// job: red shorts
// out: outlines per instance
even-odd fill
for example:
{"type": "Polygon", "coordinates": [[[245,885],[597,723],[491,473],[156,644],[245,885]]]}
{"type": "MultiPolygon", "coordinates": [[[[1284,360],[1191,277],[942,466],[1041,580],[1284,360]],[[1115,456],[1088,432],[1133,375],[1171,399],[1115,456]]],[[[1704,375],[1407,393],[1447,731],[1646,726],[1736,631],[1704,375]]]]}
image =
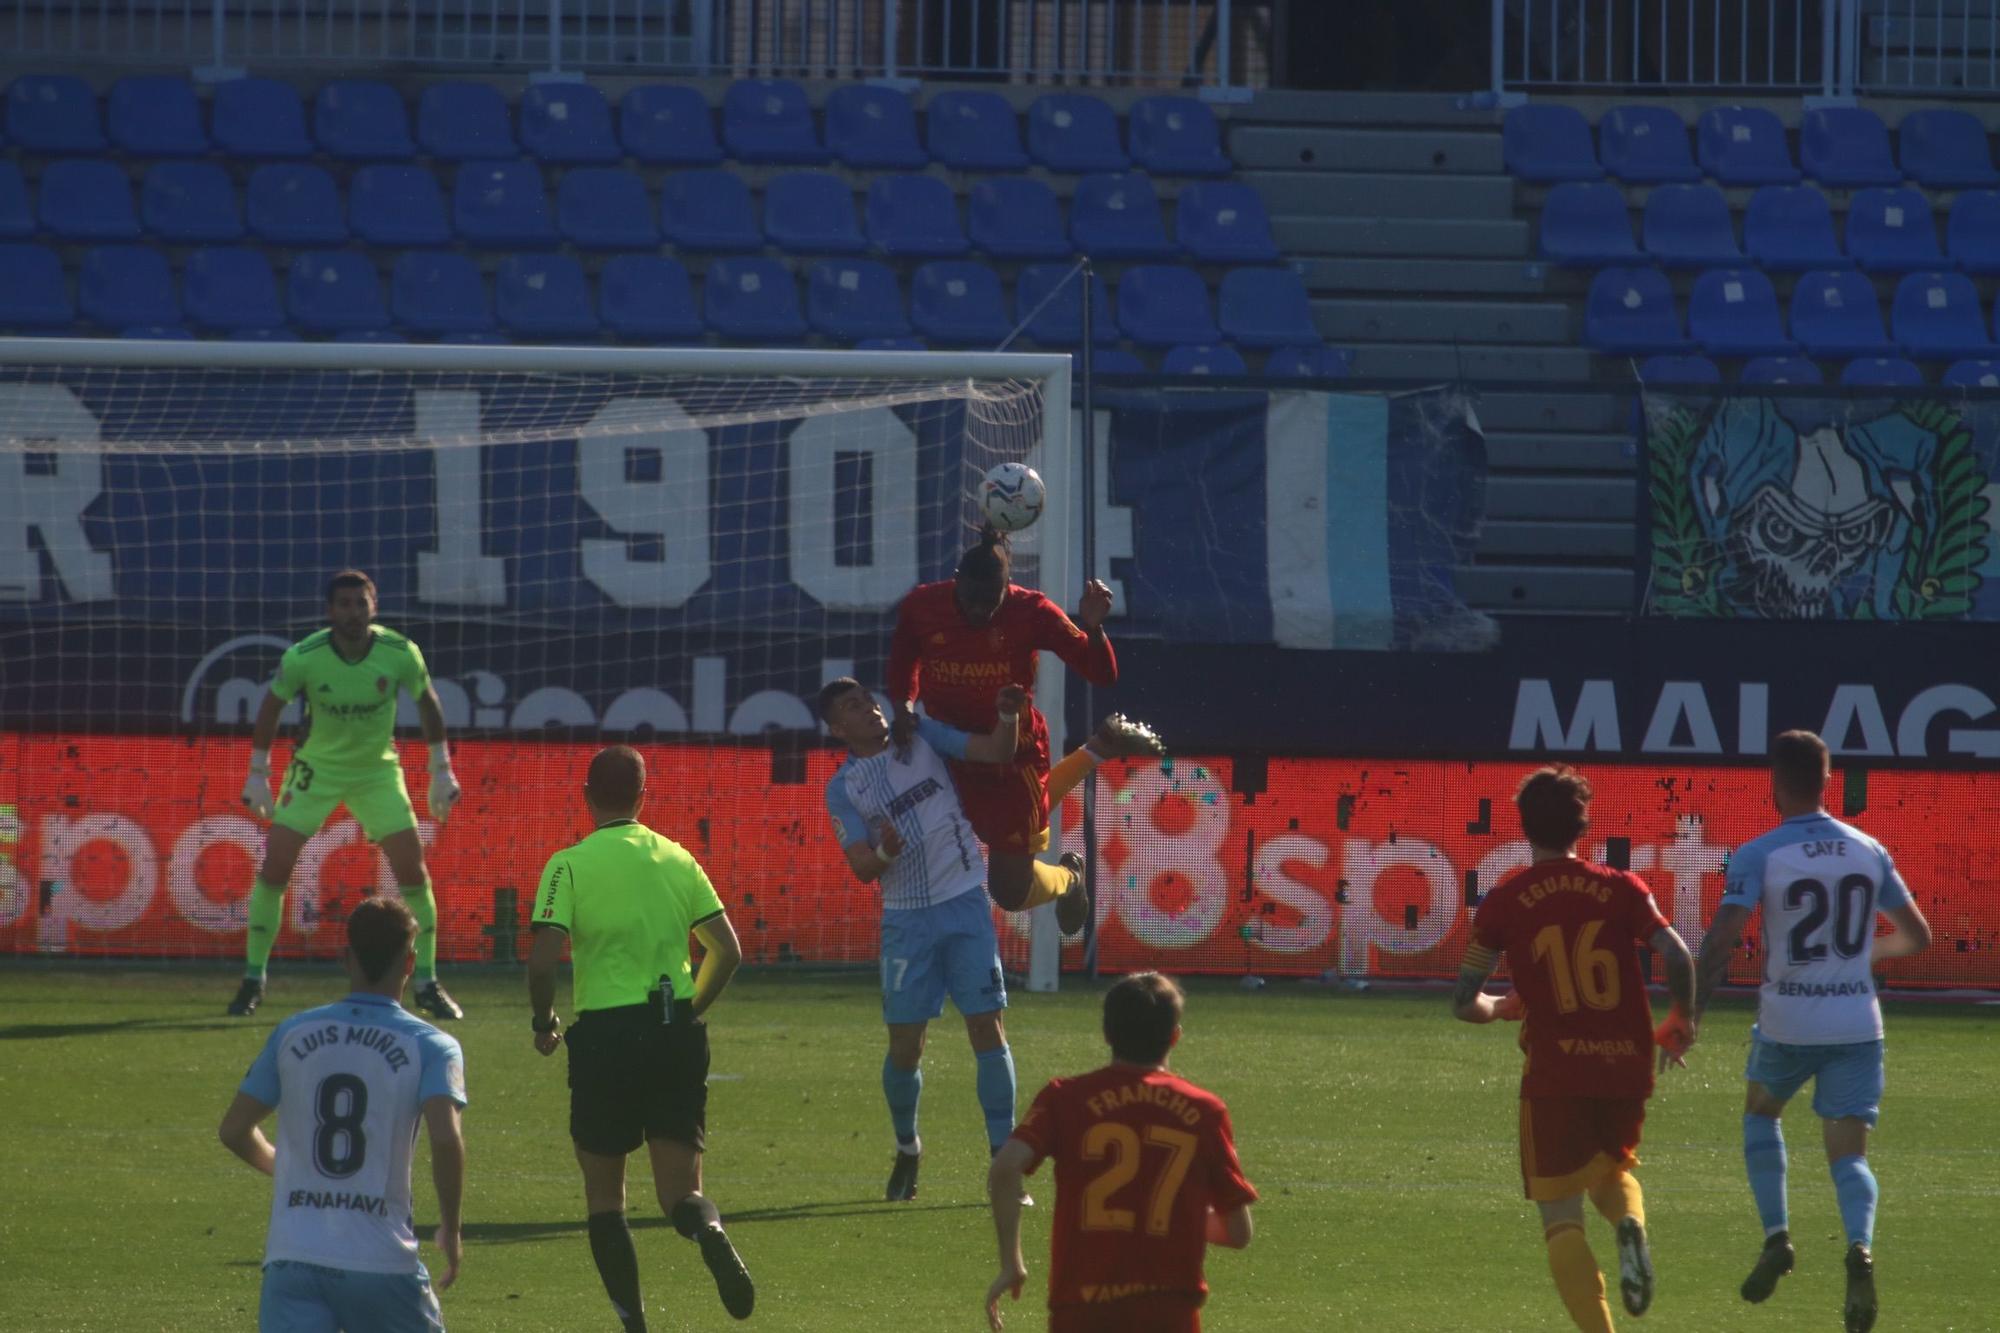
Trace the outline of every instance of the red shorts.
{"type": "Polygon", "coordinates": [[[1200,1333],[1200,1308],[1189,1295],[1178,1293],[1132,1297],[1105,1303],[1051,1307],[1048,1333],[1200,1333]]]}
{"type": "Polygon", "coordinates": [[[950,766],[962,808],[978,837],[992,852],[1030,855],[1046,850],[1049,844],[1049,807],[1047,791],[1047,768],[1035,758],[1009,765],[975,764],[953,762],[950,766]]]}
{"type": "Polygon", "coordinates": [[[1615,1170],[1628,1170],[1639,1164],[1636,1155],[1647,1105],[1644,1098],[1521,1098],[1519,1123],[1520,1161],[1526,1198],[1540,1202],[1551,1202],[1588,1191],[1615,1170]]]}

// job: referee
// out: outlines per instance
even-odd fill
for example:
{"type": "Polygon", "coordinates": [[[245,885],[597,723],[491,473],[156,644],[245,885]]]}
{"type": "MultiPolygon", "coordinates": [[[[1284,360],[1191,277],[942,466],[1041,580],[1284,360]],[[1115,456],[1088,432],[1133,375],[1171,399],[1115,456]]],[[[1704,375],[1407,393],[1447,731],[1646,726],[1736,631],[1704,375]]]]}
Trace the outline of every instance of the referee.
{"type": "Polygon", "coordinates": [[[602,749],[590,763],[583,791],[596,831],[548,860],[535,900],[529,982],[535,1049],[547,1056],[564,1042],[554,1007],[556,972],[567,936],[572,954],[575,1025],[568,1035],[571,1136],[584,1181],[591,1249],[604,1286],[627,1333],[646,1330],[636,1256],[625,1218],[625,1158],[643,1144],[649,1149],[658,1200],[677,1231],[697,1243],[728,1313],[739,1320],[752,1314],[755,1292],[751,1277],[723,1231],[718,1209],[701,1191],[709,1049],[704,1017],[741,963],[740,944],[710,879],[688,851],[637,821],[645,791],[645,761],[629,746],[602,749]],[[691,969],[688,940],[691,930],[705,949],[698,975],[691,969]]]}

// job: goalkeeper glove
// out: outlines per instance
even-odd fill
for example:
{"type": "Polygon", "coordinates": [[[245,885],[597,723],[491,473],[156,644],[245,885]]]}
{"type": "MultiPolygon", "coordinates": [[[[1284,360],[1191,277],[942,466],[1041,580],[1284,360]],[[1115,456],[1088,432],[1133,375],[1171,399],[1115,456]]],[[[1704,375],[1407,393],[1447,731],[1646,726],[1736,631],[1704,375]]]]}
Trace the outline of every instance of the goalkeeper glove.
{"type": "Polygon", "coordinates": [[[432,817],[441,825],[447,822],[451,810],[463,793],[452,770],[447,743],[441,741],[430,745],[430,781],[427,802],[432,817]]]}
{"type": "Polygon", "coordinates": [[[243,804],[261,819],[268,821],[274,817],[275,802],[270,780],[271,776],[269,750],[253,750],[249,772],[241,796],[243,804]]]}

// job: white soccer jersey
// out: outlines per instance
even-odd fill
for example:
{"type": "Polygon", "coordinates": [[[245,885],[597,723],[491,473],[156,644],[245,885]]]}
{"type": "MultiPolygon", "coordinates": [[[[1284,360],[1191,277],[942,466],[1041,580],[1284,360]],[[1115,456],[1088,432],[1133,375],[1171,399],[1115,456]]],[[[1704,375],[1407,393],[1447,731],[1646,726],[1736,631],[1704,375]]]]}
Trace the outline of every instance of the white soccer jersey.
{"type": "Polygon", "coordinates": [[[274,1196],[265,1257],[364,1272],[414,1273],[420,1265],[411,1209],[411,1163],[423,1103],[439,1095],[465,1105],[464,1059],[458,1042],[384,996],[356,993],[337,1003],[296,1014],[276,1027],[241,1085],[241,1091],[278,1110],[274,1196]]]}
{"type": "Polygon", "coordinates": [[[1864,833],[1821,812],[1788,818],[1776,829],[1742,846],[1729,860],[1723,902],[1762,910],[1765,954],[1757,1027],[1766,1040],[1795,1045],[1826,1045],[1865,1042],[1882,1038],[1883,1028],[1871,967],[1877,911],[1909,904],[1911,898],[1886,848],[1864,833]]]}
{"type": "Polygon", "coordinates": [[[904,851],[886,870],[879,881],[884,909],[925,908],[983,887],[986,875],[981,846],[963,811],[944,759],[964,757],[968,735],[926,718],[920,720],[906,757],[898,759],[894,746],[866,759],[850,755],[829,781],[825,798],[842,846],[875,843],[873,831],[879,823],[893,822],[904,844],[904,851]]]}

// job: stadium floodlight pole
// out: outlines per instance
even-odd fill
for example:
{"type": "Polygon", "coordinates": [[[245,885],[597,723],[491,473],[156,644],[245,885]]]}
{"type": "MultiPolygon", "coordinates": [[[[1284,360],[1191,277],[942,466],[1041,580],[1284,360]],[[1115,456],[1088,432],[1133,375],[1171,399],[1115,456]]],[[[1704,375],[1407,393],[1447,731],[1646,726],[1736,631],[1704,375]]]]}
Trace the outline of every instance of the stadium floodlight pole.
{"type": "MultiPolygon", "coordinates": [[[[1079,260],[1079,273],[1082,285],[1080,371],[1080,413],[1077,437],[1082,495],[1080,545],[1084,580],[1094,578],[1097,570],[1095,521],[1094,338],[1093,297],[1094,270],[1088,255],[1079,260]]],[[[1085,779],[1082,792],[1082,829],[1085,854],[1085,885],[1093,906],[1084,931],[1084,963],[1087,976],[1094,981],[1098,975],[1098,946],[1096,924],[1101,911],[1098,899],[1096,820],[1097,779],[1094,767],[1085,779]]],[[[1083,682],[1084,729],[1090,732],[1095,716],[1094,686],[1086,677],[1083,682]]]]}

